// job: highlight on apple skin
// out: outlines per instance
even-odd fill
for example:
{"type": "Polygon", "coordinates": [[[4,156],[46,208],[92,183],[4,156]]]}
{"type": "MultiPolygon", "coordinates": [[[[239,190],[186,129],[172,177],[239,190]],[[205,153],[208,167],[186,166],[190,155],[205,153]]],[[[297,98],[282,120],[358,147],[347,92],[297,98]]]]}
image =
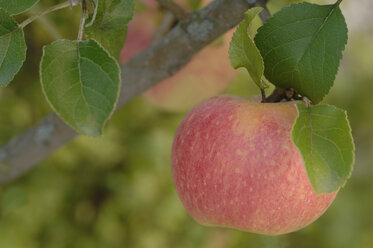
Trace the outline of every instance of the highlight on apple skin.
{"type": "MultiPolygon", "coordinates": [[[[212,44],[202,50],[183,68],[178,73],[154,86],[143,94],[147,100],[159,108],[168,111],[181,111],[188,110],[200,102],[224,91],[234,79],[236,72],[231,66],[228,55],[229,43],[233,34],[233,30],[222,37],[216,44],[212,44]]],[[[121,52],[121,57],[120,62],[124,63],[134,55],[150,46],[153,36],[156,31],[161,19],[153,4],[149,0],[144,3],[149,7],[145,10],[135,14],[133,20],[129,23],[126,42],[121,52]]],[[[177,1],[180,3],[187,1],[177,1]]]]}
{"type": "Polygon", "coordinates": [[[333,201],[337,193],[317,195],[312,188],[310,183],[300,154],[290,138],[291,130],[297,116],[296,102],[272,103],[259,103],[258,99],[247,99],[231,96],[218,96],[210,99],[196,106],[185,116],[176,133],[172,150],[172,174],[177,193],[188,213],[198,222],[203,225],[229,227],[250,232],[271,235],[277,235],[292,232],[307,226],[321,216],[333,201]]]}

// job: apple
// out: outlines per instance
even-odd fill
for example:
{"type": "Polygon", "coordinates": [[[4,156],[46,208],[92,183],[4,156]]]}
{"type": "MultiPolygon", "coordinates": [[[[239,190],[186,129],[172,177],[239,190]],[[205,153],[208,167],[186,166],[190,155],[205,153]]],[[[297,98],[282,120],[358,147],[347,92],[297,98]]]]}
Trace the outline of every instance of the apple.
{"type": "MultiPolygon", "coordinates": [[[[177,73],[171,77],[161,82],[145,92],[142,96],[160,109],[171,111],[180,111],[187,110],[194,106],[198,103],[220,93],[226,89],[235,77],[236,71],[232,68],[228,57],[229,43],[234,31],[230,31],[214,44],[212,44],[201,51],[183,68],[177,73]]],[[[144,2],[148,8],[141,12],[136,13],[133,19],[129,24],[126,42],[121,52],[121,63],[124,63],[134,55],[139,52],[149,47],[154,33],[156,31],[161,19],[156,11],[152,1],[148,1],[144,2]]],[[[211,1],[204,1],[205,4],[211,1]]],[[[187,1],[177,1],[182,3],[187,1]]]]}
{"type": "Polygon", "coordinates": [[[172,149],[172,174],[177,193],[188,213],[200,224],[211,226],[229,227],[250,232],[271,235],[285,234],[303,228],[314,221],[323,214],[333,201],[337,193],[316,195],[308,179],[301,155],[290,139],[291,130],[297,116],[295,104],[300,102],[262,103],[257,98],[246,99],[233,96],[218,96],[205,101],[194,108],[184,117],[176,133],[172,149]]]}

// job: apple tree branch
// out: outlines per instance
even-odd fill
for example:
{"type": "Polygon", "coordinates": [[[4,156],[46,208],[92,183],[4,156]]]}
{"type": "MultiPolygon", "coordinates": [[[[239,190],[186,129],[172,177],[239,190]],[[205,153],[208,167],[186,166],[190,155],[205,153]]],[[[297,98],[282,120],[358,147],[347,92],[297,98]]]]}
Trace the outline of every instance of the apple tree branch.
{"type": "MultiPolygon", "coordinates": [[[[193,56],[197,53],[204,47],[235,26],[244,18],[244,14],[248,8],[255,6],[260,0],[216,0],[201,10],[190,15],[189,19],[180,21],[175,27],[160,40],[152,45],[146,50],[136,55],[125,64],[121,66],[122,76],[122,84],[119,101],[117,107],[120,108],[149,88],[174,74],[191,60],[193,56]]],[[[78,135],[75,131],[66,124],[54,113],[53,113],[43,119],[40,123],[21,134],[0,147],[0,184],[4,184],[13,180],[22,175],[51,154],[57,149],[69,142],[78,135]]]]}

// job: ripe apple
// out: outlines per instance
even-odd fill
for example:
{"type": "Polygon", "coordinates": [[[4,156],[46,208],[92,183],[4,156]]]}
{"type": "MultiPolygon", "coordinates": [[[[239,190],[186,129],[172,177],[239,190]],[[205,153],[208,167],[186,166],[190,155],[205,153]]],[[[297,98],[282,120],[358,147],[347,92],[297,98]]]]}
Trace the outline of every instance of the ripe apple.
{"type": "Polygon", "coordinates": [[[198,105],[185,116],[178,129],[174,141],[172,151],[172,173],[177,192],[184,206],[190,215],[198,222],[204,225],[228,227],[261,234],[275,235],[293,232],[306,226],[323,214],[333,201],[337,193],[316,195],[310,183],[300,154],[290,138],[291,130],[297,116],[295,102],[271,103],[260,103],[258,99],[245,99],[233,96],[218,96],[210,99],[198,105]]]}
{"type": "MultiPolygon", "coordinates": [[[[220,93],[225,90],[232,81],[237,72],[232,68],[228,57],[229,43],[234,31],[230,31],[217,42],[207,47],[201,51],[194,57],[190,63],[173,76],[161,82],[144,93],[143,96],[154,105],[162,109],[170,111],[180,111],[189,109],[198,103],[220,93]]],[[[151,0],[144,2],[148,7],[146,10],[136,13],[133,19],[129,24],[126,42],[121,52],[121,63],[125,63],[130,58],[137,53],[149,47],[154,33],[157,29],[160,19],[151,0]]],[[[205,4],[211,0],[203,2],[205,4]]],[[[182,3],[186,0],[177,2],[182,3]]]]}

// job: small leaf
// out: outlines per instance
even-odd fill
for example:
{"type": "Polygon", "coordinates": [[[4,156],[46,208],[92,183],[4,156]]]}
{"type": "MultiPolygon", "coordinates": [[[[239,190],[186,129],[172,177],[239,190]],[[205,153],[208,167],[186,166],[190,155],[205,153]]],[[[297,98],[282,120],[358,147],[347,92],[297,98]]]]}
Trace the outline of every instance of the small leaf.
{"type": "MultiPolygon", "coordinates": [[[[132,19],[134,6],[133,1],[127,0],[106,0],[106,8],[104,8],[104,12],[101,21],[99,22],[102,29],[111,29],[115,30],[117,29],[121,29],[132,19]]],[[[102,1],[105,2],[105,0],[102,1]]]]}
{"type": "Polygon", "coordinates": [[[260,88],[264,89],[266,86],[262,82],[262,78],[264,71],[264,64],[263,59],[258,49],[250,37],[248,33],[249,26],[256,15],[260,13],[264,9],[259,7],[249,9],[246,13],[246,17],[240,24],[234,34],[230,43],[229,56],[233,68],[237,69],[241,67],[246,68],[253,80],[260,88]]]}
{"type": "Polygon", "coordinates": [[[7,86],[11,82],[22,66],[25,60],[26,56],[26,50],[27,48],[25,43],[23,30],[18,28],[18,25],[12,17],[7,14],[4,10],[0,9],[0,86],[7,86]]]}
{"type": "Polygon", "coordinates": [[[318,194],[334,192],[342,186],[350,176],[353,168],[354,158],[354,144],[346,112],[334,106],[328,105],[320,105],[312,106],[308,108],[301,104],[297,104],[299,115],[293,127],[292,134],[292,139],[300,152],[304,162],[307,173],[314,190],[318,194]]]}
{"type": "Polygon", "coordinates": [[[113,112],[118,98],[120,83],[120,71],[118,63],[94,40],[84,41],[79,41],[59,40],[49,45],[45,46],[40,68],[41,68],[41,82],[44,94],[52,107],[67,123],[79,132],[83,134],[95,136],[100,135],[104,125],[113,112]]]}
{"type": "Polygon", "coordinates": [[[85,35],[88,39],[91,38],[96,40],[107,49],[112,56],[119,60],[120,52],[122,48],[126,38],[127,29],[127,25],[132,18],[133,13],[134,9],[134,5],[132,0],[100,0],[98,3],[97,14],[95,20],[91,26],[85,28],[85,35]]]}
{"type": "Polygon", "coordinates": [[[294,4],[281,10],[268,20],[259,30],[254,40],[263,57],[265,66],[265,75],[267,79],[277,86],[284,88],[294,88],[301,94],[308,97],[313,103],[317,103],[321,101],[333,85],[342,55],[344,49],[347,42],[347,26],[338,4],[321,6],[305,2],[298,4],[294,4]]]}
{"type": "Polygon", "coordinates": [[[9,14],[14,15],[19,14],[25,11],[30,8],[38,2],[40,1],[38,0],[0,0],[0,8],[1,8],[7,11],[9,14]]]}

